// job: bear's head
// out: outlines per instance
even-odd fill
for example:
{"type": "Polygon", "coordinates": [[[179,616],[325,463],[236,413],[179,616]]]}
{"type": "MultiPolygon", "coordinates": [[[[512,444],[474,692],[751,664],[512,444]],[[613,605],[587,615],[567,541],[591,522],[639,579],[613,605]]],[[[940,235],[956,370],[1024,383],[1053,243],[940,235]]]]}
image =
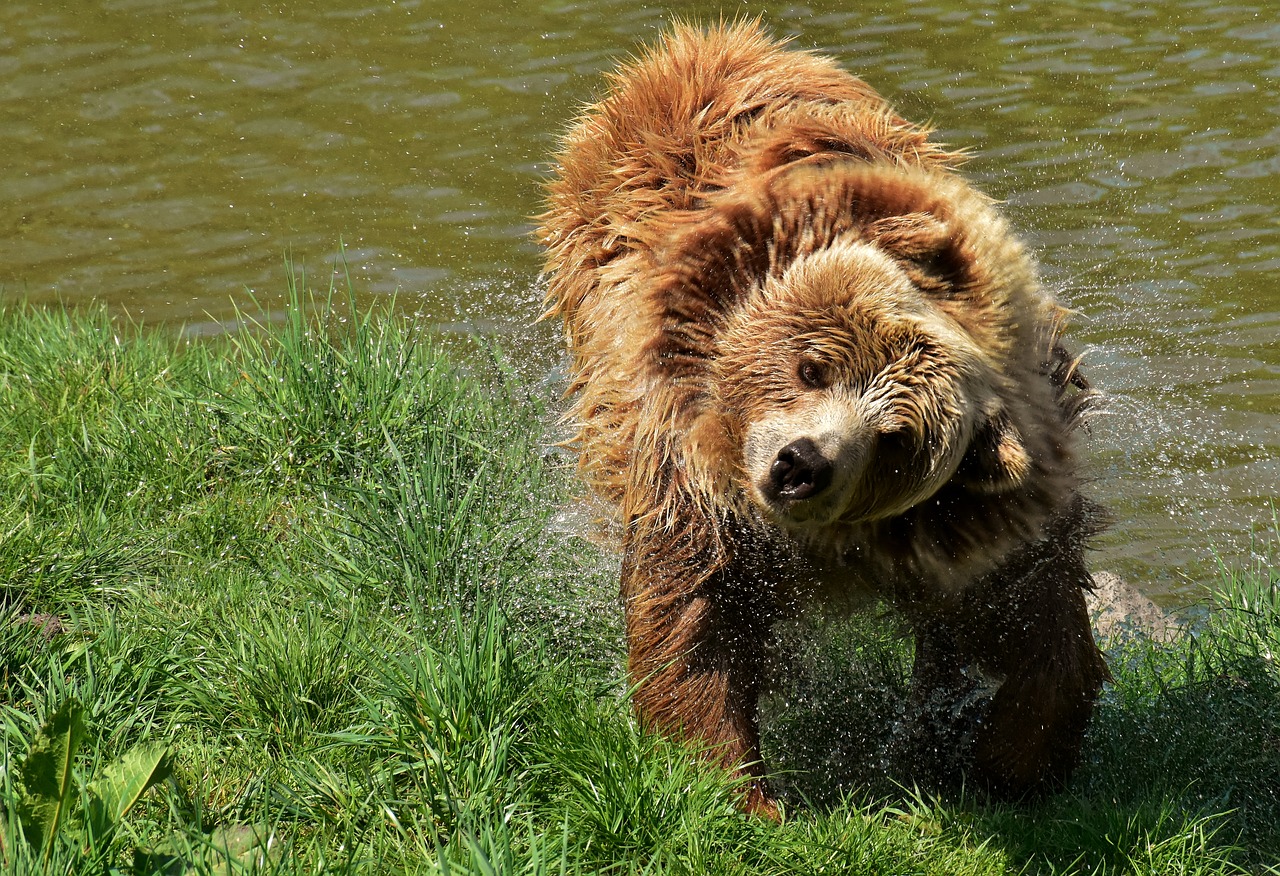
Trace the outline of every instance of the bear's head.
{"type": "Polygon", "coordinates": [[[814,161],[810,166],[791,167],[715,205],[711,217],[681,237],[679,309],[666,312],[666,363],[675,374],[685,362],[688,383],[702,383],[703,411],[720,423],[743,496],[781,527],[802,534],[826,527],[896,517],[955,481],[985,494],[1017,488],[1033,469],[1023,432],[1036,426],[1038,370],[1052,340],[1056,306],[1039,291],[1029,258],[984,197],[950,174],[847,161],[814,161]]]}
{"type": "Polygon", "coordinates": [[[1028,465],[1025,449],[1005,410],[1000,391],[1007,382],[997,361],[945,311],[933,305],[895,258],[871,240],[843,239],[794,261],[777,276],[766,279],[729,318],[721,331],[714,392],[733,421],[741,449],[741,469],[748,496],[784,527],[805,529],[896,516],[933,494],[962,468],[982,467],[988,489],[1018,482],[1028,465]]]}

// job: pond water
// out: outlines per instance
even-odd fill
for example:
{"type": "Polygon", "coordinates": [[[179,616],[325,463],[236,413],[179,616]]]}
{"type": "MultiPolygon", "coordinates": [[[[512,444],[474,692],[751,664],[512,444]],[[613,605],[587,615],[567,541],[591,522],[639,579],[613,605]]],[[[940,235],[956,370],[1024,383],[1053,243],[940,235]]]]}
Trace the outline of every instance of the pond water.
{"type": "Polygon", "coordinates": [[[0,8],[0,295],[40,302],[101,300],[136,319],[205,334],[228,329],[252,294],[269,306],[283,294],[286,252],[323,286],[340,248],[363,300],[396,294],[399,305],[450,332],[496,332],[533,379],[554,371],[559,355],[553,326],[530,326],[539,311],[538,252],[527,237],[555,137],[581,102],[600,92],[600,71],[658,33],[673,11],[698,21],[758,13],[773,32],[836,56],[917,120],[933,120],[943,141],[974,151],[968,174],[997,198],[1038,253],[1047,282],[1080,314],[1071,332],[1093,378],[1111,397],[1089,443],[1098,494],[1117,514],[1094,565],[1116,570],[1170,604],[1190,602],[1218,556],[1240,565],[1265,552],[1280,475],[1280,91],[1280,18],[1264,3],[929,0],[788,4],[585,2],[243,2],[239,0],[102,0],[93,4],[11,0],[0,8]]]}

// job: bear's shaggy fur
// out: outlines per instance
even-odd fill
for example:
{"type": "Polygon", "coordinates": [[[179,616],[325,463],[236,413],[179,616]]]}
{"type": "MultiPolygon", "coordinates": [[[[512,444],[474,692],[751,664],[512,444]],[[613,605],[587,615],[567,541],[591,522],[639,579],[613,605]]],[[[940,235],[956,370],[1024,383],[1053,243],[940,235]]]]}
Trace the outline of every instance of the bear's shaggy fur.
{"type": "Polygon", "coordinates": [[[908,619],[917,641],[911,705],[922,726],[960,710],[982,676],[999,687],[974,726],[966,773],[999,792],[1018,794],[1060,781],[1072,769],[1094,700],[1109,673],[1091,635],[1082,590],[1090,585],[1081,554],[1099,513],[1079,496],[1074,429],[1090,393],[1060,339],[1063,311],[1039,286],[1031,259],[987,199],[951,170],[960,160],[892,110],[870,87],[821,56],[786,49],[749,23],[702,30],[677,25],[658,46],[613,74],[610,91],[566,135],[539,234],[546,249],[551,311],[563,319],[573,360],[571,386],[581,471],[594,490],[616,508],[623,533],[622,591],[637,714],[646,725],[702,742],[725,764],[748,774],[747,808],[772,811],[759,760],[756,707],[772,622],[807,604],[840,604],[866,592],[890,602],[908,619]]]}

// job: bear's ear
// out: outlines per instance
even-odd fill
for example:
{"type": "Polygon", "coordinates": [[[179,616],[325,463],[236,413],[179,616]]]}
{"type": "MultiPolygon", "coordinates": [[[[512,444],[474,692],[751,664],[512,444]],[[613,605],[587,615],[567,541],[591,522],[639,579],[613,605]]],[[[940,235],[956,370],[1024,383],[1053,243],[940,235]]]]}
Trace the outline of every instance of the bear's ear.
{"type": "Polygon", "coordinates": [[[1022,484],[1031,472],[1032,460],[1020,434],[1005,412],[1001,410],[989,418],[974,438],[954,477],[974,491],[989,494],[1004,492],[1022,484]]]}
{"type": "Polygon", "coordinates": [[[963,245],[949,224],[931,213],[913,212],[875,220],[867,228],[868,237],[883,251],[898,261],[913,283],[924,292],[944,294],[956,285],[964,273],[963,245]]]}

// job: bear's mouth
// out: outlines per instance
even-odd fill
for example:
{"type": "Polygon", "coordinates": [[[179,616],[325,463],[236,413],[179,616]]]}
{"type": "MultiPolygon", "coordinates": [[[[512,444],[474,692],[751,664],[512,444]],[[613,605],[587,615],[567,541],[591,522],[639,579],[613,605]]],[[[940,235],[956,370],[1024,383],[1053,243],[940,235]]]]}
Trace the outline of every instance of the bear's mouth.
{"type": "Polygon", "coordinates": [[[823,493],[833,483],[834,463],[826,457],[811,439],[802,438],[788,444],[778,452],[770,468],[766,484],[762,486],[762,492],[773,502],[778,504],[809,500],[823,493]]]}
{"type": "Polygon", "coordinates": [[[756,480],[755,491],[766,511],[782,525],[809,528],[829,525],[841,516],[845,509],[850,488],[862,469],[861,460],[852,458],[861,454],[849,453],[850,448],[840,448],[847,452],[831,452],[830,443],[808,437],[800,437],[788,442],[774,454],[763,475],[756,480]]]}
{"type": "Polygon", "coordinates": [[[784,527],[808,530],[844,523],[851,523],[897,516],[936,490],[942,479],[929,471],[929,457],[912,437],[899,431],[865,437],[863,441],[845,439],[832,447],[832,442],[803,437],[790,441],[777,451],[766,471],[755,483],[755,491],[765,511],[784,527]]]}

